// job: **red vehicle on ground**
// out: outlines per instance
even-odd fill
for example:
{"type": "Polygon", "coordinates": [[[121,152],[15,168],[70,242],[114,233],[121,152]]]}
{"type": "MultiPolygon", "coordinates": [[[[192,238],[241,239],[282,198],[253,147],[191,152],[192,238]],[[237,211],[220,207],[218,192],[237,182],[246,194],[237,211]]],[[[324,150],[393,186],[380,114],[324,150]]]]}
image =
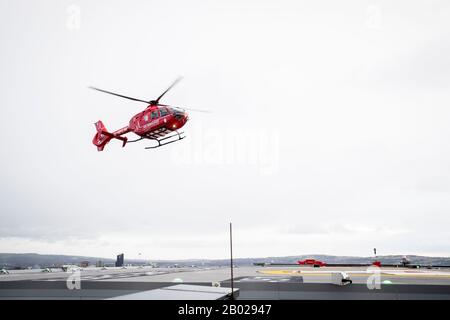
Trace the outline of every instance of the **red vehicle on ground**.
{"type": "Polygon", "coordinates": [[[326,266],[326,263],[319,260],[317,260],[313,258],[308,258],[304,260],[299,260],[298,263],[300,265],[307,265],[315,267],[321,267],[326,266]]]}
{"type": "Polygon", "coordinates": [[[374,266],[381,267],[381,262],[377,260],[378,261],[375,261],[371,264],[374,266]]]}

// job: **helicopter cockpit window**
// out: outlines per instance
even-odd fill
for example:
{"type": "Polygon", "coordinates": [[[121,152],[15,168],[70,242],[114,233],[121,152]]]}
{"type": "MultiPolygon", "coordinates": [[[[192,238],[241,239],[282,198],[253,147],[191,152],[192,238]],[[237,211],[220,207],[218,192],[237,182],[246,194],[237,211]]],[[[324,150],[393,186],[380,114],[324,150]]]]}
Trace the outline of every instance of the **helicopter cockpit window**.
{"type": "Polygon", "coordinates": [[[152,111],[151,114],[151,118],[153,119],[158,118],[158,111],[152,111]]]}
{"type": "Polygon", "coordinates": [[[160,110],[160,116],[162,117],[168,114],[168,113],[167,109],[163,108],[161,109],[160,110]]]}
{"type": "Polygon", "coordinates": [[[180,110],[175,109],[173,110],[174,112],[174,116],[177,120],[181,120],[184,116],[184,112],[180,110]]]}

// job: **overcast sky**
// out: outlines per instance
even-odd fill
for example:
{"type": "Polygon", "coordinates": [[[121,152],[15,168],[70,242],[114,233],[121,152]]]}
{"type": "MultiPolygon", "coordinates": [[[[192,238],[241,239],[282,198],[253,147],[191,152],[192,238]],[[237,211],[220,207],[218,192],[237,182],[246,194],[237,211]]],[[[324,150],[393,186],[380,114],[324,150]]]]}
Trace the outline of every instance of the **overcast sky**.
{"type": "Polygon", "coordinates": [[[122,1],[0,0],[0,114],[1,151],[0,166],[0,252],[29,252],[112,257],[123,251],[128,259],[228,258],[228,223],[233,220],[236,257],[252,257],[306,254],[371,255],[375,246],[380,254],[449,255],[450,197],[450,3],[446,1],[242,1],[122,1]],[[155,99],[177,76],[185,77],[164,99],[163,103],[212,110],[212,114],[190,113],[185,140],[156,150],[145,150],[148,142],[131,144],[122,149],[120,141],[111,141],[101,153],[90,143],[95,132],[93,123],[101,119],[110,131],[123,127],[144,105],[86,89],[91,85],[140,98],[155,99]]]}

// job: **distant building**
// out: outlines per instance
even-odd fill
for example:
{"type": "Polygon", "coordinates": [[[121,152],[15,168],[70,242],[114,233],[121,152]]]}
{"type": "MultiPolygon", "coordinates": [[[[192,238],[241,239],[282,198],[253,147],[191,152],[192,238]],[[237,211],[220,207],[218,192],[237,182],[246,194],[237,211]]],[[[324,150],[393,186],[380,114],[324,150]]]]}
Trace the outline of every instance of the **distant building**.
{"type": "Polygon", "coordinates": [[[96,267],[104,267],[104,265],[103,261],[100,260],[96,262],[96,267]]]}
{"type": "Polygon", "coordinates": [[[118,255],[117,254],[117,259],[115,265],[117,267],[122,267],[124,264],[124,255],[123,253],[118,255]]]}
{"type": "Polygon", "coordinates": [[[85,268],[89,266],[90,264],[90,262],[88,261],[83,261],[81,262],[80,262],[79,266],[83,268],[85,268]]]}

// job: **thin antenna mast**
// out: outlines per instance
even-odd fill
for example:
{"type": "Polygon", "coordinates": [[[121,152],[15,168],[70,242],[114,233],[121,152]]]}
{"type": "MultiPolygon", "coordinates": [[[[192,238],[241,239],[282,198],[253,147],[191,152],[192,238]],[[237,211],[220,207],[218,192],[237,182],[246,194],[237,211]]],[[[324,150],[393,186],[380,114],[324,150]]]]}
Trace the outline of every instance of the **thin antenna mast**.
{"type": "Polygon", "coordinates": [[[232,224],[230,221],[230,260],[231,278],[231,300],[234,300],[234,284],[233,267],[233,255],[232,238],[232,224]]]}

